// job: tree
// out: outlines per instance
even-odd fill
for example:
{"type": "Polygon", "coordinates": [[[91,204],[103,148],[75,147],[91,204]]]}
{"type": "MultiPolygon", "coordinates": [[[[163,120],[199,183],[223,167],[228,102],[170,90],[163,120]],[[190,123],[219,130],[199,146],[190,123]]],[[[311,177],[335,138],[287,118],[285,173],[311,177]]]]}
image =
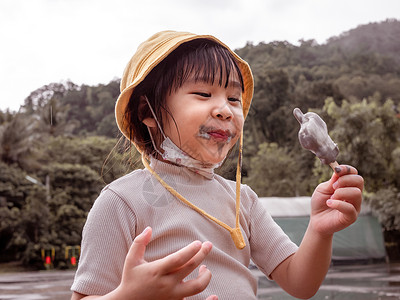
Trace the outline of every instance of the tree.
{"type": "Polygon", "coordinates": [[[331,133],[334,140],[338,143],[340,151],[338,158],[339,162],[348,163],[355,165],[366,180],[366,188],[371,192],[375,192],[380,188],[394,184],[392,175],[393,159],[393,151],[400,146],[399,142],[400,122],[394,109],[394,103],[390,100],[386,101],[382,106],[378,101],[372,98],[369,100],[366,99],[361,102],[353,103],[344,100],[341,107],[337,106],[332,99],[328,99],[324,108],[328,115],[334,122],[335,126],[331,133]]]}
{"type": "Polygon", "coordinates": [[[25,113],[32,114],[37,113],[42,111],[46,106],[51,99],[60,99],[64,97],[68,91],[75,91],[79,87],[70,81],[59,83],[52,83],[43,86],[39,88],[34,91],[26,98],[22,107],[22,112],[27,112],[25,113]]]}
{"type": "Polygon", "coordinates": [[[42,110],[38,113],[39,117],[36,130],[40,132],[42,136],[48,136],[71,135],[74,130],[79,124],[79,122],[73,121],[67,122],[66,116],[68,109],[60,103],[62,100],[54,96],[47,101],[42,110]]]}
{"type": "Polygon", "coordinates": [[[20,239],[26,242],[25,246],[20,243],[19,245],[26,249],[23,253],[22,259],[25,264],[32,265],[41,266],[42,262],[39,254],[41,249],[47,247],[51,242],[49,239],[49,227],[51,220],[47,198],[46,191],[44,187],[36,185],[26,198],[25,204],[21,211],[21,219],[16,233],[18,237],[14,239],[16,240],[20,239]]]}
{"type": "Polygon", "coordinates": [[[255,191],[260,196],[266,197],[271,196],[282,196],[284,197],[302,195],[306,194],[307,190],[307,184],[299,180],[300,166],[296,161],[291,153],[286,148],[281,148],[275,143],[264,143],[259,145],[259,149],[257,155],[251,158],[249,175],[245,180],[255,191]]]}
{"type": "MultiPolygon", "coordinates": [[[[61,136],[48,139],[42,146],[40,162],[46,165],[54,163],[63,163],[76,164],[88,167],[97,173],[99,180],[109,183],[125,174],[132,169],[126,161],[128,154],[124,154],[124,150],[119,147],[117,140],[100,136],[91,136],[83,139],[78,137],[66,137],[61,136]]],[[[134,150],[132,160],[139,160],[139,153],[134,150]]]]}
{"type": "Polygon", "coordinates": [[[400,192],[397,188],[393,187],[384,188],[380,189],[375,193],[371,193],[367,198],[371,208],[375,211],[380,222],[388,231],[393,230],[400,230],[400,192]]]}
{"type": "Polygon", "coordinates": [[[396,112],[396,107],[392,101],[388,99],[382,106],[379,100],[372,98],[353,103],[344,100],[340,107],[335,104],[332,99],[327,99],[324,110],[334,122],[335,126],[331,132],[333,140],[337,141],[340,151],[338,162],[354,165],[365,179],[366,201],[370,204],[385,228],[400,230],[400,224],[399,220],[400,210],[398,203],[400,187],[400,182],[398,178],[398,172],[400,168],[400,120],[396,112]]]}
{"type": "Polygon", "coordinates": [[[12,166],[8,165],[3,162],[0,162],[0,244],[0,251],[2,254],[0,260],[7,259],[12,260],[18,258],[25,249],[27,241],[24,236],[21,226],[22,215],[25,205],[25,200],[31,193],[33,189],[33,184],[26,179],[26,173],[21,169],[14,165],[12,166]]]}
{"type": "Polygon", "coordinates": [[[0,125],[4,124],[5,123],[11,122],[15,114],[15,113],[12,112],[8,109],[4,112],[0,110],[0,125]]]}
{"type": "Polygon", "coordinates": [[[76,126],[73,132],[74,134],[83,135],[103,135],[114,138],[117,136],[118,130],[114,119],[114,106],[119,94],[119,80],[114,80],[106,85],[100,85],[92,87],[91,86],[83,85],[78,89],[69,91],[62,99],[62,103],[68,107],[66,118],[67,122],[72,122],[79,123],[79,126],[76,126]]]}
{"type": "Polygon", "coordinates": [[[290,117],[292,108],[290,103],[291,97],[288,92],[289,84],[288,75],[282,70],[261,69],[255,77],[255,91],[254,98],[247,123],[247,127],[258,143],[267,142],[273,143],[274,142],[284,146],[287,143],[288,133],[295,123],[290,117]]]}
{"type": "Polygon", "coordinates": [[[35,121],[31,116],[19,113],[14,115],[11,121],[3,123],[0,127],[0,159],[7,164],[16,164],[20,167],[29,169],[35,165],[35,148],[34,150],[35,143],[35,139],[39,135],[34,131],[35,121]]]}

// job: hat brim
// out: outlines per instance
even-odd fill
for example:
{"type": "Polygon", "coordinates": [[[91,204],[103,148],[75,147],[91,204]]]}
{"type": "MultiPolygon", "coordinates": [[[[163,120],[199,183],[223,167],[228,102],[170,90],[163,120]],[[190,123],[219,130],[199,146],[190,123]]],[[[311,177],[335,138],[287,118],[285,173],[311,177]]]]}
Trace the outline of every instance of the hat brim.
{"type": "MultiPolygon", "coordinates": [[[[133,56],[125,69],[123,77],[121,81],[121,93],[116,101],[115,112],[116,121],[119,129],[126,138],[130,139],[128,124],[124,121],[124,117],[127,105],[136,86],[145,79],[152,69],[156,66],[181,44],[197,39],[208,39],[218,43],[230,51],[235,58],[242,75],[244,87],[244,91],[242,95],[242,106],[244,118],[247,116],[252,101],[254,84],[253,83],[253,77],[249,65],[227,46],[215,37],[210,35],[199,35],[188,33],[169,31],[165,31],[161,39],[161,33],[153,36],[153,42],[151,45],[154,49],[145,57],[141,61],[137,62],[137,57],[133,56]],[[134,72],[132,72],[132,65],[135,65],[134,72]],[[159,40],[157,44],[157,37],[159,40]]],[[[145,43],[138,47],[138,52],[142,48],[146,47],[145,43]]]]}

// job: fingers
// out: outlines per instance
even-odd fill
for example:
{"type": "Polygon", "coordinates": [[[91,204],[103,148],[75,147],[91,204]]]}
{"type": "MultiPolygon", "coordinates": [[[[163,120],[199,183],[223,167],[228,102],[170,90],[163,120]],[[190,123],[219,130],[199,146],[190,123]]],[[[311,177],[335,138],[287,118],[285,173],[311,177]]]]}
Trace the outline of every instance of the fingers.
{"type": "Polygon", "coordinates": [[[330,199],[326,201],[327,206],[338,211],[342,213],[342,222],[341,220],[342,225],[347,226],[350,224],[354,223],[357,219],[359,211],[356,208],[353,204],[339,200],[336,200],[330,199]]]}
{"type": "Polygon", "coordinates": [[[348,166],[338,166],[339,170],[335,173],[339,176],[332,186],[334,190],[333,194],[330,198],[332,199],[344,201],[352,204],[354,207],[357,213],[359,213],[361,209],[362,196],[362,192],[364,185],[364,181],[361,176],[357,175],[357,171],[355,168],[348,166]]]}
{"type": "Polygon", "coordinates": [[[347,175],[337,178],[337,180],[332,185],[335,191],[336,190],[339,188],[351,187],[355,187],[361,190],[362,192],[364,185],[364,181],[362,177],[358,175],[347,175]]]}
{"type": "Polygon", "coordinates": [[[339,178],[343,176],[353,174],[353,175],[357,175],[358,173],[357,169],[354,168],[354,167],[347,165],[340,165],[334,168],[335,172],[333,174],[331,179],[331,183],[334,183],[339,178]]]}
{"type": "Polygon", "coordinates": [[[361,208],[362,196],[362,192],[359,188],[355,187],[346,187],[344,188],[336,189],[330,199],[333,200],[338,200],[352,204],[355,208],[357,212],[360,212],[361,208]]]}
{"type": "MultiPolygon", "coordinates": [[[[200,266],[198,276],[191,280],[184,282],[185,277],[198,267],[211,250],[212,246],[210,242],[201,243],[200,241],[196,241],[174,253],[164,258],[147,263],[144,259],[146,248],[151,239],[152,233],[152,229],[148,226],[142,233],[135,238],[132,244],[127,255],[124,267],[120,290],[125,292],[129,290],[144,295],[163,295],[163,299],[180,299],[200,293],[206,288],[211,279],[211,272],[204,266],[200,266]],[[132,278],[140,282],[135,285],[132,282],[132,278]],[[148,292],[148,287],[155,287],[152,291],[148,292]]],[[[159,298],[151,296],[150,299],[159,298]]],[[[216,298],[211,297],[210,300],[216,298]]]]}
{"type": "MultiPolygon", "coordinates": [[[[199,274],[197,278],[190,280],[187,281],[181,284],[179,288],[179,293],[186,296],[190,296],[195,295],[203,291],[208,285],[210,281],[212,276],[210,271],[209,271],[205,265],[202,265],[199,269],[199,274]]],[[[206,299],[219,299],[215,296],[210,296],[210,297],[206,299]]]]}
{"type": "Polygon", "coordinates": [[[339,175],[337,176],[342,176],[348,174],[358,174],[358,170],[353,167],[348,165],[340,165],[334,168],[336,173],[335,174],[339,175]]]}
{"type": "MultiPolygon", "coordinates": [[[[176,287],[174,294],[179,298],[195,295],[203,291],[208,285],[211,279],[211,272],[203,264],[199,269],[199,275],[194,279],[183,282],[184,278],[188,276],[196,268],[200,265],[200,264],[210,252],[212,248],[212,244],[209,242],[202,243],[198,241],[195,241],[182,249],[164,258],[159,261],[160,265],[159,267],[162,273],[168,276],[173,276],[173,281],[179,283],[176,287]]],[[[219,299],[214,297],[212,297],[209,299],[219,299]]]]}
{"type": "Polygon", "coordinates": [[[146,248],[151,239],[152,231],[151,227],[147,227],[142,233],[137,236],[136,237],[133,242],[127,255],[125,265],[129,267],[133,267],[140,264],[144,262],[144,256],[146,248]]]}
{"type": "MultiPolygon", "coordinates": [[[[187,275],[196,268],[210,251],[212,247],[211,243],[207,242],[202,244],[200,241],[195,241],[187,246],[172,254],[160,260],[162,272],[166,274],[171,273],[181,268],[185,265],[191,271],[187,275]],[[192,263],[188,264],[189,260],[192,263]],[[198,257],[195,255],[199,253],[198,257]]],[[[182,279],[186,277],[185,275],[182,279]]]]}
{"type": "Polygon", "coordinates": [[[332,195],[336,189],[346,187],[356,187],[363,191],[364,181],[362,177],[358,175],[358,171],[354,167],[346,165],[341,165],[336,167],[335,166],[335,171],[332,176],[332,177],[329,181],[319,184],[316,190],[318,192],[325,195],[332,195]]]}
{"type": "Polygon", "coordinates": [[[361,209],[362,196],[362,192],[364,185],[364,181],[362,177],[358,175],[358,171],[353,167],[345,165],[341,165],[335,168],[335,173],[332,178],[334,182],[333,181],[332,187],[334,191],[331,197],[326,203],[328,207],[335,209],[342,213],[342,223],[346,224],[351,224],[356,220],[361,209]]]}
{"type": "Polygon", "coordinates": [[[320,184],[318,190],[322,193],[326,194],[330,194],[338,188],[346,187],[350,187],[350,186],[359,188],[362,192],[364,184],[364,181],[362,177],[358,175],[358,171],[354,167],[346,165],[342,165],[335,167],[335,171],[332,176],[331,180],[324,182],[320,184]]]}
{"type": "Polygon", "coordinates": [[[212,248],[212,244],[209,242],[205,242],[204,244],[203,242],[201,249],[186,263],[180,268],[178,273],[177,274],[180,278],[182,280],[187,276],[196,268],[202,263],[205,258],[210,252],[212,248]]]}

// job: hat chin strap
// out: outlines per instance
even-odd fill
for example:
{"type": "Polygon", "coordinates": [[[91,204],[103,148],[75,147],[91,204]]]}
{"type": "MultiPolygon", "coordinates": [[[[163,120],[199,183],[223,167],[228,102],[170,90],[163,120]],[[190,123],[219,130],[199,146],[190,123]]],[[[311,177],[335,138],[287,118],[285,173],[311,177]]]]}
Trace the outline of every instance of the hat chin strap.
{"type": "Polygon", "coordinates": [[[241,250],[246,246],[240,227],[240,197],[241,177],[242,157],[243,135],[243,129],[240,136],[239,150],[237,166],[236,179],[236,218],[235,227],[233,228],[216,218],[206,212],[193,204],[180,194],[163,180],[150,166],[148,162],[148,156],[147,158],[143,152],[142,155],[142,161],[144,165],[149,171],[153,175],[154,175],[164,188],[166,188],[170,193],[192,209],[204,216],[213,221],[231,233],[231,237],[236,247],[241,250]]]}

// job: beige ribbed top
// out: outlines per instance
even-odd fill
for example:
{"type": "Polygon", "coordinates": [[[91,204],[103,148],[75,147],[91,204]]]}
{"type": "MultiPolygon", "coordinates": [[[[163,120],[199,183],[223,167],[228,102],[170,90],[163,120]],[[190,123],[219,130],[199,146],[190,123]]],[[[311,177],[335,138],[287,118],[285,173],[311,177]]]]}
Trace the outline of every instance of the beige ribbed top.
{"type": "MultiPolygon", "coordinates": [[[[222,227],[190,208],[170,194],[147,169],[135,171],[117,180],[105,187],[90,211],[83,233],[81,258],[71,290],[87,295],[108,293],[119,285],[125,257],[134,238],[148,226],[153,228],[152,239],[146,250],[145,259],[151,261],[161,258],[180,249],[195,240],[213,242],[213,249],[204,262],[213,275],[210,283],[205,292],[187,299],[203,299],[215,293],[221,299],[256,299],[257,282],[248,268],[250,259],[268,276],[277,265],[297,250],[297,246],[292,243],[259,202],[256,194],[247,185],[242,185],[241,191],[240,223],[246,246],[242,251],[236,248],[229,233],[222,227]]],[[[235,227],[235,183],[216,175],[210,180],[185,168],[153,160],[150,165],[164,181],[192,203],[230,226],[235,227]]],[[[198,275],[196,270],[187,278],[193,278],[198,275]]]]}

